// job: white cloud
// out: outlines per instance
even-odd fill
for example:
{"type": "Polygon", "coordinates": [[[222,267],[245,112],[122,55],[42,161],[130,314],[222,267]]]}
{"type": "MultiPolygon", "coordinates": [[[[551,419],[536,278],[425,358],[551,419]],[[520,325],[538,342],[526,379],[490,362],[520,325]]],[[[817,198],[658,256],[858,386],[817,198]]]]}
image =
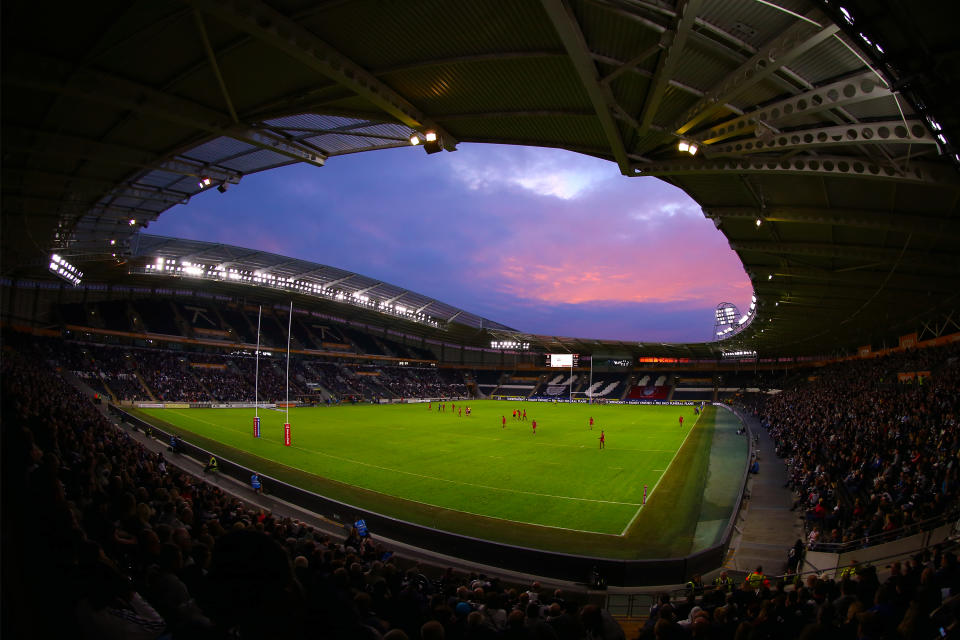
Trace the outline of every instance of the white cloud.
{"type": "Polygon", "coordinates": [[[615,164],[610,162],[561,150],[541,148],[505,148],[492,145],[463,145],[449,162],[454,177],[472,191],[496,192],[517,187],[539,196],[555,197],[565,200],[575,199],[604,181],[620,177],[615,164]]]}
{"type": "Polygon", "coordinates": [[[650,203],[646,209],[640,209],[632,211],[629,215],[631,219],[645,222],[665,220],[679,215],[686,216],[701,217],[700,208],[693,202],[669,201],[658,203],[650,203]]]}

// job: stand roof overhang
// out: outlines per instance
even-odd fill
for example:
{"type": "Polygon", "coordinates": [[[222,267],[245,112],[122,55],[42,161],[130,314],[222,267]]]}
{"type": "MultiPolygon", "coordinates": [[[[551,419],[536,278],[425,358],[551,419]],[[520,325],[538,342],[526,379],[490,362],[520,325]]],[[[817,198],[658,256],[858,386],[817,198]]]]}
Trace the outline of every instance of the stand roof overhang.
{"type": "Polygon", "coordinates": [[[435,131],[448,152],[464,141],[555,147],[608,159],[627,177],[656,176],[680,187],[697,201],[740,257],[758,295],[758,320],[722,344],[675,347],[705,352],[749,348],[770,355],[822,353],[873,343],[932,323],[945,328],[960,305],[958,138],[957,3],[853,0],[840,6],[835,0],[475,0],[470,2],[350,0],[319,2],[236,0],[174,0],[35,3],[16,0],[3,3],[2,110],[2,271],[7,276],[42,272],[52,250],[84,266],[130,254],[133,235],[168,209],[196,195],[201,177],[227,187],[251,173],[300,162],[321,166],[343,154],[407,145],[410,132],[435,131]],[[696,156],[677,150],[680,140],[699,145],[696,156]]]}

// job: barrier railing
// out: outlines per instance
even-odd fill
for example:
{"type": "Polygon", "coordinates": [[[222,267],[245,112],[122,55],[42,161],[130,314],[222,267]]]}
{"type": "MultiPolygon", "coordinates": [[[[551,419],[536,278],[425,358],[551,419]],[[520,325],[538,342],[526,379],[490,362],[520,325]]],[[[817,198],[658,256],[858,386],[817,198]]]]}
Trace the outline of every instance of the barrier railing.
{"type": "Polygon", "coordinates": [[[818,542],[808,545],[808,550],[827,553],[840,554],[868,548],[895,541],[913,535],[929,531],[942,525],[956,521],[960,518],[960,505],[955,507],[938,516],[897,529],[868,536],[857,540],[840,543],[822,543],[818,542]]]}

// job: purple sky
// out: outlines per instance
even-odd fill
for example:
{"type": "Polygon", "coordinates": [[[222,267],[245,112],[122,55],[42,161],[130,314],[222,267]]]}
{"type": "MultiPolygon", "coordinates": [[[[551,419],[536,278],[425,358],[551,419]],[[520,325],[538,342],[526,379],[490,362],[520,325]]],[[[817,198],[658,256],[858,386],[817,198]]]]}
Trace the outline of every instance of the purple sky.
{"type": "Polygon", "coordinates": [[[342,268],[404,287],[529,333],[636,341],[692,342],[711,339],[715,304],[730,301],[745,311],[751,298],[750,282],[726,240],[685,193],[655,178],[625,178],[611,162],[559,150],[463,143],[456,152],[426,155],[421,148],[403,148],[331,158],[324,168],[299,165],[248,176],[224,194],[212,190],[162,215],[147,232],[254,248],[342,268]]]}

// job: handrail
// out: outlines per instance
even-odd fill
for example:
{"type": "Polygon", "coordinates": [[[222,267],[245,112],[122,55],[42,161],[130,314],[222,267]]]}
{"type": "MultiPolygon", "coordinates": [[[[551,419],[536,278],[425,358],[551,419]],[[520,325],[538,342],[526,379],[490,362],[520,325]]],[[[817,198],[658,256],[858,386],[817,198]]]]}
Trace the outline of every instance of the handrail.
{"type": "Polygon", "coordinates": [[[839,543],[817,542],[807,545],[807,550],[838,554],[874,546],[926,531],[947,523],[952,520],[960,517],[960,505],[955,507],[937,516],[901,528],[864,537],[856,540],[839,543]]]}

